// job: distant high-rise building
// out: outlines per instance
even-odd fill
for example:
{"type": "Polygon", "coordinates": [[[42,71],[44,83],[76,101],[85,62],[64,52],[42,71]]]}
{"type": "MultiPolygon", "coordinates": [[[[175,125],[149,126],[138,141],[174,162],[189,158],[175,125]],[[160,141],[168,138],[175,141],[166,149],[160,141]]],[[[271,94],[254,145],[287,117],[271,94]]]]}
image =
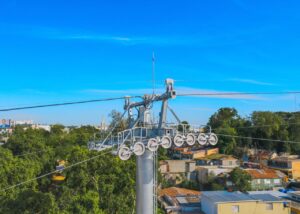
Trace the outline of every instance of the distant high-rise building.
{"type": "Polygon", "coordinates": [[[105,131],[108,129],[106,125],[106,121],[104,115],[101,120],[100,126],[100,130],[105,131]]]}

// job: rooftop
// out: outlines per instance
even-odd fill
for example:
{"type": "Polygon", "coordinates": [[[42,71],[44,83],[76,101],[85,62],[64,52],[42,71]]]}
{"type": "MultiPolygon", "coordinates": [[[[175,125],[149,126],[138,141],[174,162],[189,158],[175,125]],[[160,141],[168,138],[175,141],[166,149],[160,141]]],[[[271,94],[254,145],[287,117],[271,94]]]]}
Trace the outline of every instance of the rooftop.
{"type": "Polygon", "coordinates": [[[250,197],[254,199],[259,201],[272,202],[279,202],[283,200],[270,194],[250,194],[250,197]]]}
{"type": "Polygon", "coordinates": [[[278,198],[283,198],[283,199],[287,197],[287,193],[285,193],[278,191],[269,190],[267,191],[253,191],[247,192],[251,195],[266,194],[268,194],[278,198]]]}
{"type": "Polygon", "coordinates": [[[298,155],[291,155],[289,156],[279,156],[277,157],[272,159],[272,161],[280,161],[284,162],[289,161],[300,161],[300,159],[298,155]]]}
{"type": "Polygon", "coordinates": [[[232,156],[223,154],[213,154],[202,158],[197,158],[197,160],[222,160],[220,159],[225,160],[235,160],[237,159],[232,156]]]}
{"type": "Polygon", "coordinates": [[[167,188],[160,191],[159,194],[159,200],[167,212],[168,213],[178,213],[178,211],[182,211],[180,213],[188,214],[192,214],[201,213],[200,193],[201,192],[182,188],[172,187],[171,188],[167,188]]]}
{"type": "Polygon", "coordinates": [[[254,179],[273,179],[282,178],[286,176],[282,173],[278,171],[271,169],[263,168],[265,169],[245,169],[246,172],[249,173],[253,180],[254,179]]]}
{"type": "Polygon", "coordinates": [[[160,196],[166,195],[172,197],[181,196],[185,196],[189,195],[194,196],[200,196],[201,192],[200,191],[196,191],[183,188],[172,187],[170,188],[162,189],[159,193],[160,196]]]}
{"type": "Polygon", "coordinates": [[[208,198],[215,203],[233,202],[242,201],[255,201],[253,198],[249,197],[249,195],[239,192],[235,192],[219,191],[205,191],[203,192],[202,193],[203,197],[207,197],[208,198]]]}
{"type": "Polygon", "coordinates": [[[207,197],[208,198],[215,203],[237,202],[246,201],[255,201],[274,202],[279,202],[283,201],[283,200],[270,194],[249,194],[238,192],[215,191],[209,191],[207,192],[202,192],[203,197],[207,197]]]}

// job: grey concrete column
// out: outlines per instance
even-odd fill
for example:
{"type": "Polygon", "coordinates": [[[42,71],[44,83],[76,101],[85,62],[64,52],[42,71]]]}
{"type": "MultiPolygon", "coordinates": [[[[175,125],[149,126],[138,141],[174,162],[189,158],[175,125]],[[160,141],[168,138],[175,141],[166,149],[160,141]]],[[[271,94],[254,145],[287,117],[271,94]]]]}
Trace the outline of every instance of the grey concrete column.
{"type": "Polygon", "coordinates": [[[153,205],[154,207],[153,200],[153,187],[154,183],[153,166],[153,153],[148,150],[146,150],[144,154],[142,156],[138,156],[136,160],[137,171],[136,172],[136,214],[153,214],[153,205]]]}

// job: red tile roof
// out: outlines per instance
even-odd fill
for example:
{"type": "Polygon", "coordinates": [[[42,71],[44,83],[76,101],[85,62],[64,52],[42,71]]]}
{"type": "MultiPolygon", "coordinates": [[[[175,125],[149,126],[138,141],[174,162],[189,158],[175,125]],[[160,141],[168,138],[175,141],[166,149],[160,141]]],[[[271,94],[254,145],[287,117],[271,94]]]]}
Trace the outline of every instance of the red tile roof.
{"type": "Polygon", "coordinates": [[[201,192],[200,191],[196,191],[182,188],[172,187],[170,188],[162,189],[159,193],[160,196],[166,195],[170,197],[183,196],[193,195],[200,196],[201,192]]]}
{"type": "Polygon", "coordinates": [[[264,168],[266,169],[246,169],[245,171],[249,173],[253,180],[254,179],[279,179],[281,178],[276,171],[277,170],[270,169],[264,168]]]}

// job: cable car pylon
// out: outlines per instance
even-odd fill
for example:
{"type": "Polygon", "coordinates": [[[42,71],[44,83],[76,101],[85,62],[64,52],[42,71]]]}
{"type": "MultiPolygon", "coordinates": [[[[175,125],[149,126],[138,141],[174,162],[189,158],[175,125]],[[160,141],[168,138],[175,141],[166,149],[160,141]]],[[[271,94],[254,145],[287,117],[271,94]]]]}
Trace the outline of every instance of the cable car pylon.
{"type": "Polygon", "coordinates": [[[131,102],[130,97],[126,97],[124,108],[128,115],[129,124],[129,128],[117,134],[117,136],[111,136],[109,142],[109,146],[105,145],[105,141],[98,144],[93,143],[89,145],[90,149],[103,150],[107,148],[117,146],[117,151],[113,153],[118,155],[120,159],[125,161],[131,158],[132,155],[136,155],[136,214],[156,214],[155,204],[156,206],[156,170],[156,155],[159,148],[169,149],[173,147],[182,147],[185,143],[189,146],[193,146],[197,143],[203,147],[211,145],[212,146],[217,145],[218,139],[216,135],[212,133],[210,127],[208,133],[203,133],[203,126],[191,129],[186,124],[182,124],[176,114],[168,105],[169,99],[176,99],[176,92],[174,89],[174,80],[170,79],[166,79],[165,83],[166,87],[165,93],[159,95],[155,94],[144,95],[142,101],[138,102],[131,102]],[[154,102],[162,102],[159,117],[159,121],[156,125],[152,120],[151,111],[154,102]],[[167,113],[169,109],[179,124],[176,125],[171,125],[167,124],[167,113]],[[134,118],[133,110],[137,111],[137,118],[134,118]]]}

